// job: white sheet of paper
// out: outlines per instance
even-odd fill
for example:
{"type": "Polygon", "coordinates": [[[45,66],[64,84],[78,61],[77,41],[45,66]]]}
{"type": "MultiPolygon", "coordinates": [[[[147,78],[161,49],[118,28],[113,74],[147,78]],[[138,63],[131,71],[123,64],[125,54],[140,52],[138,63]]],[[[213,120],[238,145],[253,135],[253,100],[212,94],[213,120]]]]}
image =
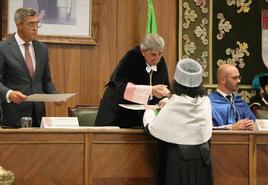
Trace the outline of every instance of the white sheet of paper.
{"type": "Polygon", "coordinates": [[[106,130],[109,129],[107,130],[114,129],[120,129],[120,127],[118,126],[80,126],[79,129],[99,129],[106,130]]]}
{"type": "Polygon", "coordinates": [[[33,94],[26,97],[28,98],[24,101],[42,102],[54,102],[65,101],[69,98],[75,95],[77,93],[65,93],[63,94],[33,94]]]}
{"type": "Polygon", "coordinates": [[[258,130],[268,130],[268,119],[256,119],[256,121],[255,122],[258,130]]]}
{"type": "Polygon", "coordinates": [[[120,106],[127,109],[135,110],[139,110],[154,109],[160,109],[159,105],[148,105],[134,104],[119,104],[119,106],[120,106]]]}
{"type": "Polygon", "coordinates": [[[79,128],[79,124],[78,119],[77,117],[42,117],[42,119],[41,123],[40,128],[79,128]]]}
{"type": "Polygon", "coordinates": [[[226,125],[218,126],[213,126],[213,130],[230,130],[232,127],[232,125],[230,124],[226,125]]]}

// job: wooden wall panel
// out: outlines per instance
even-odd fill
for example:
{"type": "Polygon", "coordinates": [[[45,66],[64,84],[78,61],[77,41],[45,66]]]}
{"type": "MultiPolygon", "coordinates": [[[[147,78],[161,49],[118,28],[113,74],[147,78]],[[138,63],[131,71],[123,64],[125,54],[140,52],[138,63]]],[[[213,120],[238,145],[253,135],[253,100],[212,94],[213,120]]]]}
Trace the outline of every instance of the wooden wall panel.
{"type": "Polygon", "coordinates": [[[249,181],[248,175],[249,173],[249,165],[248,161],[249,157],[247,152],[244,151],[248,151],[248,147],[247,145],[237,144],[230,144],[224,143],[224,146],[223,144],[219,145],[214,144],[212,148],[213,164],[213,174],[215,177],[214,182],[219,185],[236,184],[247,184],[249,181]],[[235,157],[238,156],[240,157],[235,157]],[[224,160],[227,159],[229,160],[224,160]]]}
{"type": "Polygon", "coordinates": [[[268,180],[268,173],[267,169],[268,161],[267,157],[268,155],[268,137],[267,139],[264,135],[260,135],[256,140],[256,145],[257,143],[256,150],[256,159],[257,173],[256,178],[257,178],[256,182],[258,182],[255,184],[260,185],[267,184],[268,180]]]}
{"type": "MultiPolygon", "coordinates": [[[[97,0],[98,24],[98,31],[97,36],[98,44],[95,46],[75,45],[53,44],[48,44],[50,53],[50,62],[51,72],[56,85],[60,92],[64,93],[76,92],[76,96],[68,100],[64,106],[58,107],[51,103],[47,104],[47,116],[67,116],[67,107],[78,104],[88,104],[97,107],[105,89],[104,86],[108,81],[113,70],[124,53],[129,49],[140,43],[143,38],[145,33],[147,14],[147,0],[97,0]]],[[[165,39],[166,45],[164,53],[170,74],[170,80],[172,78],[177,60],[177,0],[157,0],[155,3],[155,10],[157,21],[159,34],[165,39]]]]}
{"type": "Polygon", "coordinates": [[[164,1],[156,1],[155,9],[158,22],[158,29],[160,34],[165,40],[165,44],[166,44],[164,52],[164,56],[166,60],[168,66],[170,81],[172,81],[176,64],[177,64],[178,56],[177,48],[178,46],[178,35],[177,37],[178,20],[177,15],[178,17],[178,2],[180,1],[174,0],[169,0],[168,2],[163,0],[164,1]]]}
{"type": "Polygon", "coordinates": [[[15,184],[24,185],[33,185],[42,184],[57,185],[61,184],[68,185],[84,185],[85,155],[84,135],[79,133],[56,133],[58,134],[40,132],[34,133],[28,130],[20,130],[20,134],[12,132],[0,133],[0,164],[6,169],[13,169],[11,170],[15,175],[15,184]]]}
{"type": "Polygon", "coordinates": [[[116,29],[115,24],[116,26],[116,13],[117,9],[116,4],[116,0],[108,1],[104,0],[100,2],[99,10],[100,12],[99,21],[100,19],[99,28],[98,43],[96,46],[88,47],[83,47],[81,54],[82,54],[81,67],[81,83],[80,90],[81,96],[79,104],[83,104],[98,105],[100,96],[103,92],[104,86],[106,82],[103,79],[109,78],[111,65],[115,59],[116,49],[116,39],[115,35],[116,29]]]}

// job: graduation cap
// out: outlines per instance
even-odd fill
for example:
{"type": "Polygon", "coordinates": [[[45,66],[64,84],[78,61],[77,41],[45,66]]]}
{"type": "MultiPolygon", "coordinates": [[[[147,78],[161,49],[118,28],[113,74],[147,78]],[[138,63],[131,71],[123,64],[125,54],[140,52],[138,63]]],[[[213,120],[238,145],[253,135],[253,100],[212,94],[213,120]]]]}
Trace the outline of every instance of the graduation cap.
{"type": "Polygon", "coordinates": [[[202,73],[203,71],[201,65],[196,61],[195,60],[186,58],[179,61],[177,64],[174,76],[174,78],[176,81],[178,83],[184,86],[189,87],[199,87],[202,82],[202,73]]]}

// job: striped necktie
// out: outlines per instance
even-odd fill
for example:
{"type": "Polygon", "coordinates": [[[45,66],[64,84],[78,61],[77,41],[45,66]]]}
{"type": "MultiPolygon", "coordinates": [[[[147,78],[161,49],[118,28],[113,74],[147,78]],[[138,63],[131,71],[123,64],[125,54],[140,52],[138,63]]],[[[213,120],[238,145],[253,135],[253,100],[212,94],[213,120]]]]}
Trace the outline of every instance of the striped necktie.
{"type": "Polygon", "coordinates": [[[238,112],[233,101],[232,100],[232,96],[230,95],[228,95],[227,94],[226,99],[228,99],[229,103],[231,104],[231,108],[233,113],[234,120],[235,122],[238,121],[238,112]]]}

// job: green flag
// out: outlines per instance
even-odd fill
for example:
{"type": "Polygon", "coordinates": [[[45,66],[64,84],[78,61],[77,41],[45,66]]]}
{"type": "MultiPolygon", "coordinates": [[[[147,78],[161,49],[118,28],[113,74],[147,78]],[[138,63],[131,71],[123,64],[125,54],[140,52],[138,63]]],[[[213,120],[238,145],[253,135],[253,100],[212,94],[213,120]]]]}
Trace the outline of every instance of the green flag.
{"type": "Polygon", "coordinates": [[[148,12],[147,21],[146,32],[147,34],[151,33],[155,33],[159,32],[157,30],[157,26],[155,14],[154,10],[153,1],[154,0],[148,0],[148,12]]]}

